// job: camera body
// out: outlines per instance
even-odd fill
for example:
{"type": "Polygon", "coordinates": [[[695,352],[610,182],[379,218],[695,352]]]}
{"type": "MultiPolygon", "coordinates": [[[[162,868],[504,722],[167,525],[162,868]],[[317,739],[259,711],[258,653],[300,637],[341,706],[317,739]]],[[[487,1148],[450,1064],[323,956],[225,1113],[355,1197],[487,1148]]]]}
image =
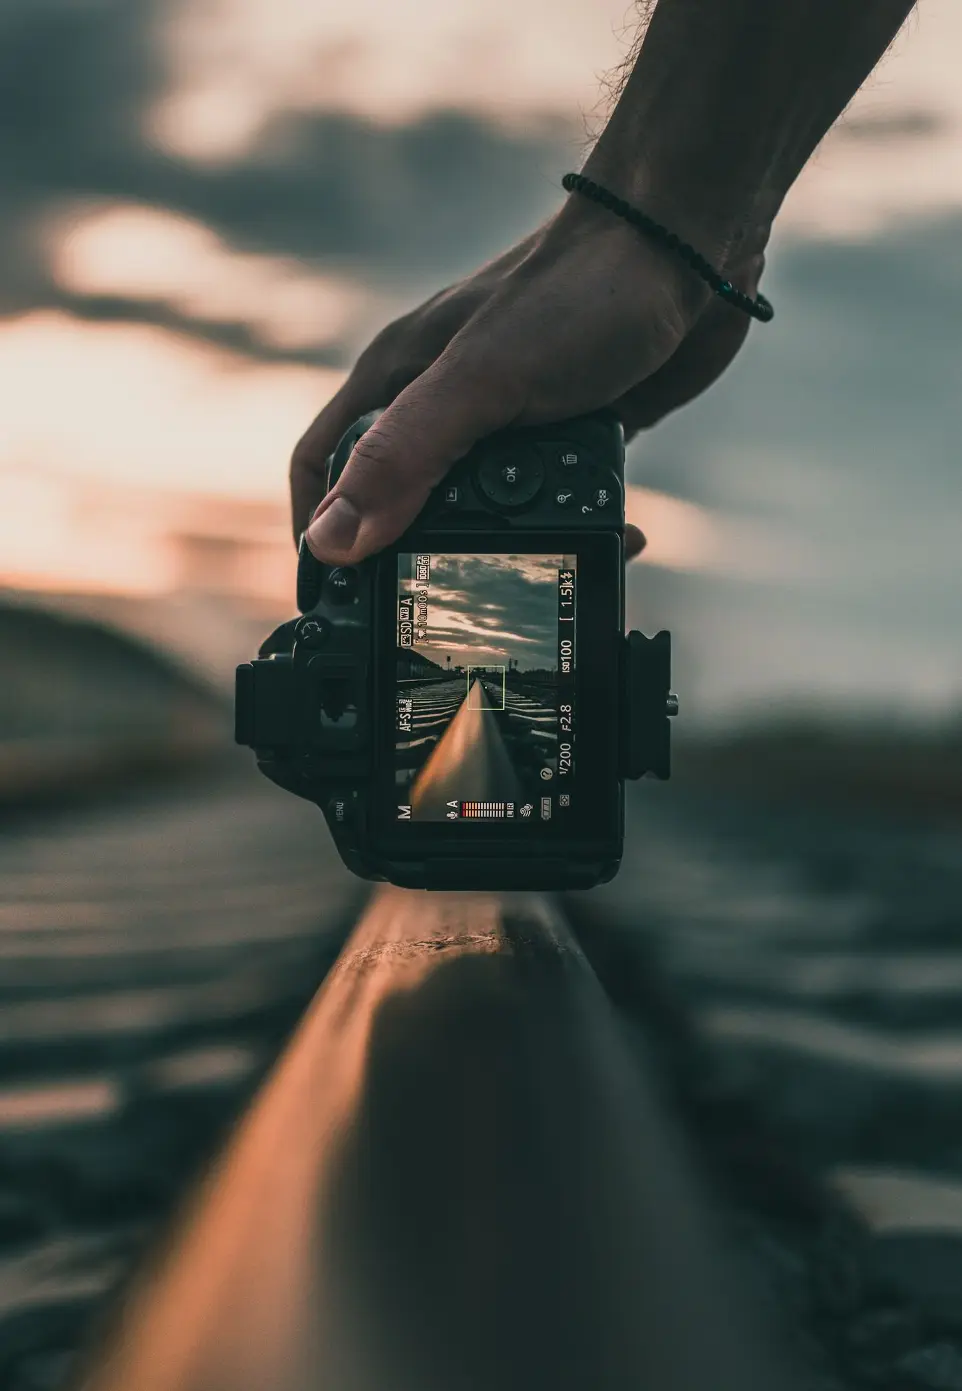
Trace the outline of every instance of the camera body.
{"type": "MultiPolygon", "coordinates": [[[[670,634],[624,633],[624,435],[619,419],[603,410],[551,426],[513,427],[480,440],[448,473],[411,527],[392,547],[354,567],[322,566],[301,541],[297,583],[300,617],[282,625],[262,646],[257,660],[237,667],[235,739],[254,749],[261,772],[283,787],[320,805],[345,865],[363,878],[428,889],[585,889],[614,877],[623,855],[625,778],[670,776],[669,718],[678,708],[670,689],[670,634]]],[[[382,412],[375,410],[354,423],[328,461],[328,487],[335,484],[356,443],[382,412]]]]}

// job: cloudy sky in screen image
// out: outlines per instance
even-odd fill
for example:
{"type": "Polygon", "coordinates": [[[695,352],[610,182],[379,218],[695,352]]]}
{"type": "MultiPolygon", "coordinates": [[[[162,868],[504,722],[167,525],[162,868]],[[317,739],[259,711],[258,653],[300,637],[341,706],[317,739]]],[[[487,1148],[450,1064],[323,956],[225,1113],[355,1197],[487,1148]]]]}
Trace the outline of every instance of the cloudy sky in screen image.
{"type": "MultiPolygon", "coordinates": [[[[471,556],[467,555],[434,555],[431,564],[428,619],[429,642],[417,643],[417,651],[444,666],[449,655],[453,665],[507,665],[510,659],[517,659],[520,669],[555,668],[557,661],[557,584],[561,558],[530,555],[471,556]]],[[[408,593],[408,583],[402,581],[401,590],[408,593]]]]}

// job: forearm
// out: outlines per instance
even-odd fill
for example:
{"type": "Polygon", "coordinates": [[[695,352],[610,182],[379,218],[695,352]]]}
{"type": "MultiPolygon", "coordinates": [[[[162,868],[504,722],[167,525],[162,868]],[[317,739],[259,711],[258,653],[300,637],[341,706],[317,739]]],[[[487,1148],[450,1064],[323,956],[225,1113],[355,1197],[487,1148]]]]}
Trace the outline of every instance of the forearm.
{"type": "Polygon", "coordinates": [[[584,167],[584,172],[671,226],[722,267],[763,249],[778,207],[815,148],[880,59],[912,9],[915,0],[658,0],[637,60],[608,123],[584,167]]]}

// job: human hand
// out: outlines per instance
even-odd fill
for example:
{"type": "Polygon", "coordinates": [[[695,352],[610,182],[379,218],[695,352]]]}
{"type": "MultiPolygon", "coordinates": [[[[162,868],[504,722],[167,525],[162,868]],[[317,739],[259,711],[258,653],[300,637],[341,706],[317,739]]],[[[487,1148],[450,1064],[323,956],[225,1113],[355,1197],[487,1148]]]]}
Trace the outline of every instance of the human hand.
{"type": "MultiPolygon", "coordinates": [[[[728,367],[748,333],[749,318],[713,294],[682,260],[594,205],[570,202],[536,231],[496,259],[385,327],[362,353],[346,382],[320,413],[295,448],[290,466],[294,536],[308,528],[308,545],[318,558],[329,563],[355,563],[395,540],[419,512],[432,489],[477,440],[505,426],[554,423],[607,405],[620,416],[628,439],[704,391],[728,367]],[[380,406],[387,409],[358,442],[335,488],[323,497],[325,461],[346,429],[361,415],[380,406]]],[[[730,274],[739,287],[754,295],[763,262],[760,252],[730,274]]],[[[638,528],[627,527],[626,552],[630,558],[645,542],[638,528]]]]}

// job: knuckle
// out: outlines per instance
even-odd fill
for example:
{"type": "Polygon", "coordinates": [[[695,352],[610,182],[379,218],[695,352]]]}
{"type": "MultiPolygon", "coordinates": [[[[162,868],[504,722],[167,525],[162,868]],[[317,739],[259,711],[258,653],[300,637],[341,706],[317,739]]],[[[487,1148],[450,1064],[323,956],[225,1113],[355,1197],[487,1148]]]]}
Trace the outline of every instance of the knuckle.
{"type": "Polygon", "coordinates": [[[429,363],[415,362],[409,359],[404,361],[398,361],[387,371],[384,377],[384,390],[389,401],[393,401],[401,392],[421,375],[429,363]]]}
{"type": "Polygon", "coordinates": [[[326,461],[312,442],[309,434],[304,434],[294,447],[290,459],[289,473],[291,477],[306,475],[322,477],[326,470],[326,461]]]}
{"type": "Polygon", "coordinates": [[[410,334],[409,328],[410,316],[404,315],[388,323],[377,332],[358,357],[356,370],[375,371],[382,372],[389,369],[392,363],[405,355],[405,350],[410,334]]]}
{"type": "Polygon", "coordinates": [[[359,355],[354,370],[355,377],[364,382],[369,390],[381,396],[386,405],[423,370],[416,362],[417,356],[405,336],[393,323],[378,334],[359,355]]]}
{"type": "Polygon", "coordinates": [[[435,364],[440,356],[449,350],[453,338],[463,326],[464,313],[453,314],[445,302],[432,300],[385,326],[369,345],[358,361],[357,368],[368,377],[375,377],[381,390],[390,402],[435,364]]]}
{"type": "Polygon", "coordinates": [[[356,441],[351,457],[350,466],[353,477],[360,483],[397,466],[397,448],[388,429],[370,429],[356,441]]]}
{"type": "Polygon", "coordinates": [[[392,514],[402,512],[407,500],[423,487],[430,471],[423,458],[416,452],[412,454],[410,442],[418,433],[409,419],[397,417],[369,430],[355,444],[349,467],[350,481],[344,476],[348,492],[367,507],[379,512],[389,504],[392,514]]]}

